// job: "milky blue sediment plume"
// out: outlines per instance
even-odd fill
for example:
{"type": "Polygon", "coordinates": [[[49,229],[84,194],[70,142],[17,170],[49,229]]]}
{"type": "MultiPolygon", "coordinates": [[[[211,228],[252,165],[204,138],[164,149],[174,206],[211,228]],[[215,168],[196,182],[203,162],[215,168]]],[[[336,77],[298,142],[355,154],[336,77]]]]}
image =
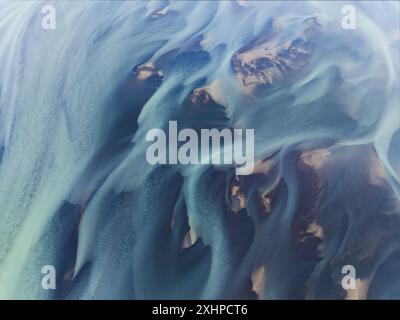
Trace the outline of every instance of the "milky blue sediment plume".
{"type": "Polygon", "coordinates": [[[347,2],[356,9],[356,30],[342,28],[342,2],[216,1],[3,1],[0,10],[0,299],[400,299],[400,85],[400,10],[398,2],[347,2]],[[168,131],[169,121],[177,121],[179,129],[255,129],[255,168],[251,175],[236,176],[234,165],[150,165],[146,160],[146,133],[155,127],[168,131]],[[56,290],[43,290],[41,269],[48,264],[56,269],[56,290]],[[356,289],[342,287],[342,268],[349,264],[356,269],[356,289]],[[42,26],[44,4],[56,9],[56,28],[47,30],[42,26]]]}

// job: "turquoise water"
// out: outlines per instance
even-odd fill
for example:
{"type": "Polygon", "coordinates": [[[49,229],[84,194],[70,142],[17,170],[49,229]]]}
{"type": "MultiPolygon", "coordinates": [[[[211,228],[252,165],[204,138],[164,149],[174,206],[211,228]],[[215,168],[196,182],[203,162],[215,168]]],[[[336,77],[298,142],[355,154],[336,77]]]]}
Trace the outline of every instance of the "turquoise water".
{"type": "Polygon", "coordinates": [[[182,299],[253,298],[267,299],[316,298],[400,298],[399,257],[400,207],[400,112],[399,99],[400,33],[398,2],[375,2],[353,3],[357,17],[355,30],[342,29],[342,2],[233,2],[61,1],[52,3],[56,13],[56,29],[42,29],[42,2],[3,2],[0,10],[0,299],[144,299],[153,298],[182,299]],[[167,128],[169,121],[177,121],[180,128],[254,129],[256,169],[252,175],[236,177],[234,165],[148,165],[146,161],[146,132],[153,128],[167,128]],[[343,265],[355,266],[359,288],[350,292],[341,287],[343,265]],[[56,290],[44,290],[41,285],[43,265],[53,265],[58,273],[56,290]]]}

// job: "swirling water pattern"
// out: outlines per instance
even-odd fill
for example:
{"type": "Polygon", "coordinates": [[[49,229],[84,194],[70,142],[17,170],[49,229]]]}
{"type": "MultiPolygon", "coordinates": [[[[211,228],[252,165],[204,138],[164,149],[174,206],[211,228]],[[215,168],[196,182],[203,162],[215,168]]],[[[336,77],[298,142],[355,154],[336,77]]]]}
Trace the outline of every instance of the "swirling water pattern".
{"type": "Polygon", "coordinates": [[[0,298],[35,299],[194,299],[241,298],[245,299],[400,298],[400,114],[399,99],[400,35],[398,2],[356,2],[357,29],[345,31],[341,26],[342,2],[161,1],[107,1],[1,2],[0,6],[0,298]],[[203,165],[149,165],[146,161],[146,132],[153,128],[166,128],[169,120],[177,120],[181,128],[254,128],[257,169],[252,175],[235,177],[234,167],[203,165]],[[347,291],[340,286],[343,265],[353,265],[357,271],[357,290],[347,291]],[[54,265],[57,271],[57,290],[45,290],[40,286],[43,265],[54,265]],[[57,11],[56,30],[44,30],[41,25],[44,4],[52,4],[57,11]]]}

